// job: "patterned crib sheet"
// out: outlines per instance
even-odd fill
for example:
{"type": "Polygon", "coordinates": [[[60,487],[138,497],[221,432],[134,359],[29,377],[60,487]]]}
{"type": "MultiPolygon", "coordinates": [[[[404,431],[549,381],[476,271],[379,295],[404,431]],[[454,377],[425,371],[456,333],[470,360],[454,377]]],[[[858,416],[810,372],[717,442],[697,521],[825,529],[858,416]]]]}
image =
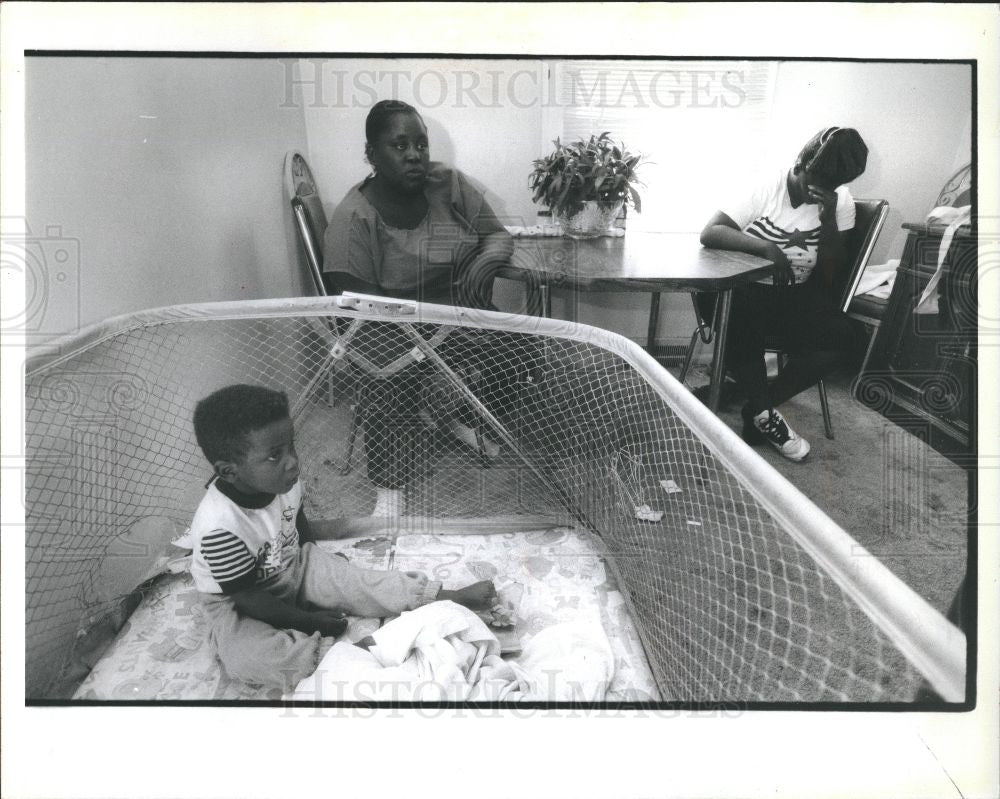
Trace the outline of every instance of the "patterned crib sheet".
{"type": "MultiPolygon", "coordinates": [[[[515,611],[515,633],[523,645],[542,629],[558,622],[591,619],[605,630],[614,652],[616,673],[607,697],[608,702],[657,700],[659,695],[623,597],[608,573],[589,533],[567,527],[539,532],[480,535],[413,534],[323,542],[324,549],[345,554],[354,564],[366,568],[420,570],[452,588],[480,579],[494,579],[502,598],[512,603],[515,611]]],[[[73,697],[85,700],[179,700],[184,701],[281,700],[280,691],[228,678],[209,645],[207,623],[189,573],[165,575],[155,583],[73,697]]],[[[372,619],[352,619],[345,637],[352,642],[372,633],[380,622],[372,619]]]]}

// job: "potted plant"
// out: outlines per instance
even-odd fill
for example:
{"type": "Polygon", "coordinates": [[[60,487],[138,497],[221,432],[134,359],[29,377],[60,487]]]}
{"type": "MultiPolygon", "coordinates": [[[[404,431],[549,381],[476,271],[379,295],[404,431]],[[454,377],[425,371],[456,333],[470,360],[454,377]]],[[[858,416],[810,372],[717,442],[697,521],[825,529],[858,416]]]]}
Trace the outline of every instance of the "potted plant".
{"type": "Polygon", "coordinates": [[[641,199],[635,187],[640,184],[635,174],[642,156],[629,153],[623,143],[617,145],[610,139],[610,131],[598,135],[591,135],[589,141],[579,140],[570,144],[562,144],[558,138],[554,141],[555,150],[547,156],[534,161],[529,183],[533,193],[533,201],[547,206],[568,235],[579,238],[590,238],[604,234],[624,206],[633,205],[637,212],[641,212],[641,199]]]}

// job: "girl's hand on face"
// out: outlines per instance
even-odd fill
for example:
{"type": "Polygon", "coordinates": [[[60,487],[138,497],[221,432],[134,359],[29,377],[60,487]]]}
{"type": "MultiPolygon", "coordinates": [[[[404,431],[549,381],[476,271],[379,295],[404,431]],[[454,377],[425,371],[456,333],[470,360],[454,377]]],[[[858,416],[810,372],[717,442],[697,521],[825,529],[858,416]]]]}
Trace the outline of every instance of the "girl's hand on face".
{"type": "Polygon", "coordinates": [[[837,196],[835,191],[825,189],[816,185],[808,184],[808,198],[810,202],[816,203],[819,207],[819,215],[821,224],[827,224],[834,221],[837,203],[837,196]]]}

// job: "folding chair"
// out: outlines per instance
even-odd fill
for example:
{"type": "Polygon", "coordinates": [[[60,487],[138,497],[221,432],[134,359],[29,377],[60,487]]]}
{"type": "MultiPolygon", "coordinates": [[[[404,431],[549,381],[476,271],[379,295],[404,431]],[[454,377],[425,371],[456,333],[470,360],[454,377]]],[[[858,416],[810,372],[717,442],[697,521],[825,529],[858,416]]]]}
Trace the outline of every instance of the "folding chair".
{"type": "MultiPolygon", "coordinates": [[[[863,322],[869,321],[853,312],[858,306],[854,296],[889,210],[888,202],[884,200],[855,199],[855,226],[849,231],[846,244],[847,256],[841,269],[834,276],[833,291],[837,306],[842,311],[863,322]]],[[[692,335],[679,376],[679,381],[684,382],[699,338],[705,344],[711,343],[716,323],[705,320],[702,316],[694,294],[692,294],[697,326],[692,335]]],[[[834,437],[825,383],[821,378],[817,383],[826,437],[830,439],[834,437]]],[[[771,338],[765,342],[765,350],[777,353],[779,373],[787,357],[781,340],[771,338]]],[[[869,341],[868,352],[872,348],[869,341]]]]}
{"type": "Polygon", "coordinates": [[[857,218],[855,229],[860,229],[863,211],[866,219],[871,217],[872,235],[861,244],[863,260],[852,281],[845,288],[845,292],[841,296],[841,307],[849,316],[865,325],[870,331],[868,343],[860,372],[863,372],[871,353],[874,342],[874,335],[885,313],[888,301],[884,299],[855,294],[867,264],[876,239],[883,226],[889,210],[888,202],[884,201],[868,201],[856,200],[857,218]],[[867,205],[862,209],[862,203],[867,205]]]}
{"type": "Polygon", "coordinates": [[[305,158],[297,151],[291,151],[286,154],[284,164],[285,189],[290,200],[297,231],[304,250],[311,281],[317,296],[326,296],[327,292],[322,279],[322,255],[321,244],[327,225],[327,221],[319,191],[305,158]]]}
{"type": "MultiPolygon", "coordinates": [[[[317,296],[329,296],[322,278],[322,250],[321,243],[327,227],[327,220],[318,188],[304,155],[297,151],[290,151],[285,155],[283,172],[286,195],[290,202],[297,234],[302,245],[311,283],[317,296]]],[[[359,427],[363,404],[358,380],[356,380],[351,422],[345,459],[341,469],[342,474],[348,474],[359,427]]],[[[303,394],[303,400],[311,394],[313,388],[325,377],[329,379],[328,394],[333,397],[334,366],[340,357],[335,344],[328,359],[320,368],[303,394]]],[[[329,323],[319,332],[326,338],[332,337],[337,343],[347,330],[338,330],[335,325],[329,323]]]]}

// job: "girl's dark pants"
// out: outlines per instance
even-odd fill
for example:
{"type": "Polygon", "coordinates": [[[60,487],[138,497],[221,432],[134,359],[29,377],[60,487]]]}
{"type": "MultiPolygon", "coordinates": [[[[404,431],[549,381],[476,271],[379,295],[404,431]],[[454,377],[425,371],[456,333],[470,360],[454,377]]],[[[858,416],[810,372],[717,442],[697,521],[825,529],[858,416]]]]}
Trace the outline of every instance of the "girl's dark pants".
{"type": "MultiPolygon", "coordinates": [[[[745,415],[752,415],[777,406],[818,382],[858,351],[860,327],[836,307],[826,291],[815,280],[804,283],[782,287],[756,283],[734,290],[726,344],[725,363],[746,396],[745,415]],[[764,354],[766,348],[778,348],[789,355],[789,360],[776,379],[768,383],[764,354]]],[[[710,319],[714,310],[715,294],[701,294],[696,298],[703,318],[710,319]]]]}

